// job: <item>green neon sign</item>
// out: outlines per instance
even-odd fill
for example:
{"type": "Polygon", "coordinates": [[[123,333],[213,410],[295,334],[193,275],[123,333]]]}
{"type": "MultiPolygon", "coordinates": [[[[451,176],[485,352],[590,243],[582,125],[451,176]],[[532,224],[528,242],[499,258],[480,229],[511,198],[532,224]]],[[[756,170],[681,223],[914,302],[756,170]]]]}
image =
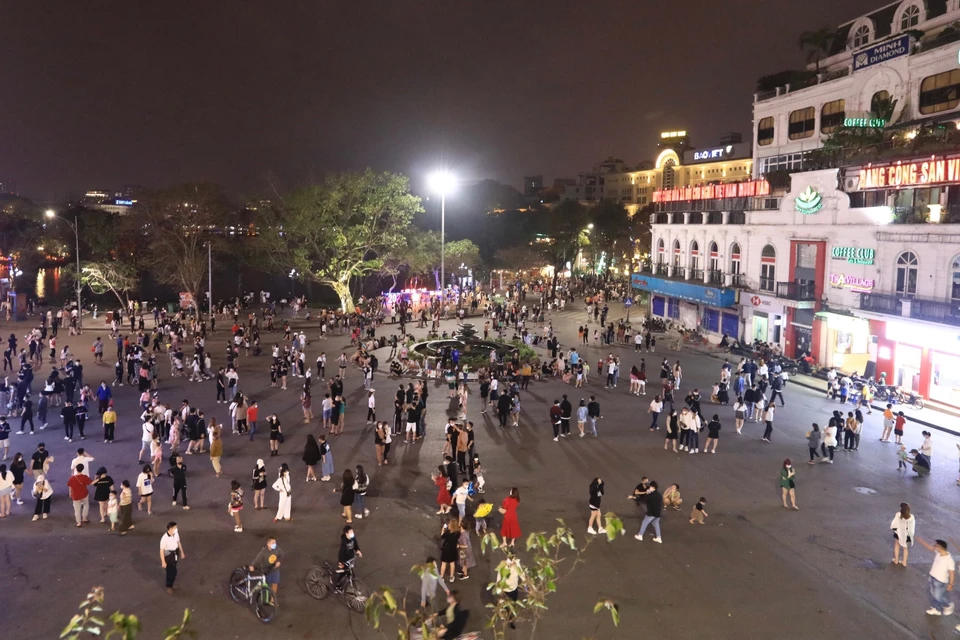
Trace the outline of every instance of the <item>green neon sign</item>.
{"type": "Polygon", "coordinates": [[[875,250],[871,248],[865,248],[836,246],[832,248],[831,254],[833,259],[844,260],[852,264],[873,265],[875,261],[875,250]]]}
{"type": "Polygon", "coordinates": [[[887,122],[881,118],[844,118],[844,126],[854,128],[883,128],[887,122]]]}
{"type": "Polygon", "coordinates": [[[823,199],[820,193],[811,186],[809,186],[795,198],[795,206],[797,211],[805,215],[814,214],[821,210],[823,206],[823,199]]]}

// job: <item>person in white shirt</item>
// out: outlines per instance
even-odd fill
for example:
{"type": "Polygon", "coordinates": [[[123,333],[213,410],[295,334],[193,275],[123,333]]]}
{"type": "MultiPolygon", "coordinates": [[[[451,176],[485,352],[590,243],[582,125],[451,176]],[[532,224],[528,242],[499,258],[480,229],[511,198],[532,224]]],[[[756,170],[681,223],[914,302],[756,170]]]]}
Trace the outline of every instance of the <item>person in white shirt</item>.
{"type": "Polygon", "coordinates": [[[922,539],[916,537],[916,541],[929,550],[936,554],[929,573],[929,590],[932,606],[925,612],[929,615],[938,616],[951,616],[954,611],[954,605],[951,600],[950,593],[953,589],[955,578],[955,562],[948,550],[946,541],[938,539],[933,545],[922,539]]]}
{"type": "Polygon", "coordinates": [[[461,483],[461,486],[457,488],[453,495],[453,498],[456,503],[458,511],[459,519],[461,523],[466,514],[467,509],[466,504],[467,500],[472,500],[469,496],[469,479],[464,478],[461,483]]]}
{"type": "Polygon", "coordinates": [[[142,458],[146,455],[150,460],[151,444],[153,439],[154,429],[153,423],[149,420],[145,420],[142,425],[142,446],[138,458],[139,463],[143,464],[142,458]]]}
{"type": "Polygon", "coordinates": [[[915,536],[915,530],[916,518],[911,514],[909,504],[905,503],[900,503],[900,509],[895,515],[890,526],[895,538],[893,563],[907,566],[907,561],[909,553],[909,547],[912,546],[915,536]],[[903,555],[903,560],[901,564],[900,560],[900,554],[902,549],[903,555]]]}
{"type": "Polygon", "coordinates": [[[166,577],[165,581],[167,594],[174,594],[174,585],[178,571],[178,561],[186,558],[185,554],[178,531],[178,527],[176,522],[168,522],[165,534],[161,537],[160,546],[160,554],[161,566],[165,569],[166,577]]]}
{"type": "Polygon", "coordinates": [[[764,412],[763,417],[766,426],[762,440],[769,443],[772,435],[773,427],[773,421],[775,413],[775,404],[771,401],[764,412]]]}
{"type": "Polygon", "coordinates": [[[376,418],[375,409],[376,405],[375,394],[375,389],[369,389],[368,396],[368,411],[366,423],[369,424],[376,422],[376,418]]]}
{"type": "Polygon", "coordinates": [[[73,473],[78,465],[83,465],[83,474],[92,479],[93,475],[91,469],[91,463],[96,459],[85,452],[84,448],[79,448],[77,451],[77,456],[72,460],[69,468],[73,473]]]}

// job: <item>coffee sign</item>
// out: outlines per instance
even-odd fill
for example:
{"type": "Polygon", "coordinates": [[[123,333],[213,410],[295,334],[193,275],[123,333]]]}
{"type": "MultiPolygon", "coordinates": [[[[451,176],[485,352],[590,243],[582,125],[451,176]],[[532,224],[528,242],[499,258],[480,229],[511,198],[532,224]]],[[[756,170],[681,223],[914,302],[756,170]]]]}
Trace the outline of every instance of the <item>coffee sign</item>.
{"type": "Polygon", "coordinates": [[[832,259],[845,260],[849,263],[853,264],[870,265],[874,265],[875,250],[870,248],[846,247],[836,246],[832,248],[832,259]]]}
{"type": "Polygon", "coordinates": [[[830,282],[831,286],[842,289],[847,288],[854,292],[863,293],[871,293],[875,285],[875,280],[840,274],[830,274],[830,282]]]}

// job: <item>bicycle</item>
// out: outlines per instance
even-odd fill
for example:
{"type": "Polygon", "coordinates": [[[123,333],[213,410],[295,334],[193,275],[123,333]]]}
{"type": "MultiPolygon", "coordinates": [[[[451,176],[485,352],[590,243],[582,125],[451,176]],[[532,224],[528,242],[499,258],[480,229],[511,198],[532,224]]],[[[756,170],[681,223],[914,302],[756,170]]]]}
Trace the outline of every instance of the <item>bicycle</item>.
{"type": "Polygon", "coordinates": [[[256,574],[243,567],[234,570],[230,577],[228,585],[231,598],[236,602],[246,602],[254,611],[259,620],[264,623],[268,623],[274,618],[278,606],[277,598],[266,581],[266,577],[263,573],[256,574]]]}
{"type": "Polygon", "coordinates": [[[344,566],[343,588],[339,590],[336,587],[337,572],[329,563],[325,562],[318,566],[315,566],[308,571],[305,578],[305,585],[309,594],[316,599],[320,600],[326,598],[332,590],[348,608],[357,613],[364,613],[370,592],[362,581],[355,577],[353,570],[353,562],[349,562],[344,566]]]}

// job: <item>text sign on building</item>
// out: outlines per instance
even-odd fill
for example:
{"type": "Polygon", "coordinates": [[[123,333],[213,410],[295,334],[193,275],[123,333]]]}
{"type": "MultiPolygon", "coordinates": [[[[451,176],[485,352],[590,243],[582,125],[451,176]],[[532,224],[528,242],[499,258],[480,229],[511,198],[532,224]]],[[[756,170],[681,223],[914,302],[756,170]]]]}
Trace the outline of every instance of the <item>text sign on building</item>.
{"type": "Polygon", "coordinates": [[[960,183],[960,156],[944,157],[931,156],[922,160],[880,164],[869,164],[858,170],[858,180],[855,190],[864,190],[921,186],[960,183]]]}
{"type": "Polygon", "coordinates": [[[881,118],[870,118],[862,117],[860,118],[845,118],[843,126],[853,128],[883,128],[886,124],[886,120],[881,118]]]}
{"type": "Polygon", "coordinates": [[[729,155],[733,150],[732,144],[725,147],[694,152],[694,160],[710,160],[721,159],[729,155]]]}
{"type": "Polygon", "coordinates": [[[875,250],[871,248],[845,247],[836,246],[832,248],[832,259],[845,260],[850,264],[874,265],[875,250]]]}
{"type": "Polygon", "coordinates": [[[869,67],[873,65],[891,60],[908,54],[910,50],[910,37],[907,33],[894,39],[889,40],[873,45],[854,54],[854,71],[869,67]]]}
{"type": "Polygon", "coordinates": [[[666,189],[655,190],[651,199],[653,203],[721,199],[765,196],[770,194],[770,184],[765,180],[754,180],[745,182],[666,189]]]}
{"type": "Polygon", "coordinates": [[[840,274],[830,274],[830,285],[836,288],[847,288],[854,292],[863,293],[871,293],[875,285],[875,280],[840,274]]]}
{"type": "Polygon", "coordinates": [[[816,213],[822,209],[823,205],[823,199],[819,191],[808,185],[805,190],[800,193],[795,199],[795,206],[797,211],[805,215],[810,215],[816,213]]]}

